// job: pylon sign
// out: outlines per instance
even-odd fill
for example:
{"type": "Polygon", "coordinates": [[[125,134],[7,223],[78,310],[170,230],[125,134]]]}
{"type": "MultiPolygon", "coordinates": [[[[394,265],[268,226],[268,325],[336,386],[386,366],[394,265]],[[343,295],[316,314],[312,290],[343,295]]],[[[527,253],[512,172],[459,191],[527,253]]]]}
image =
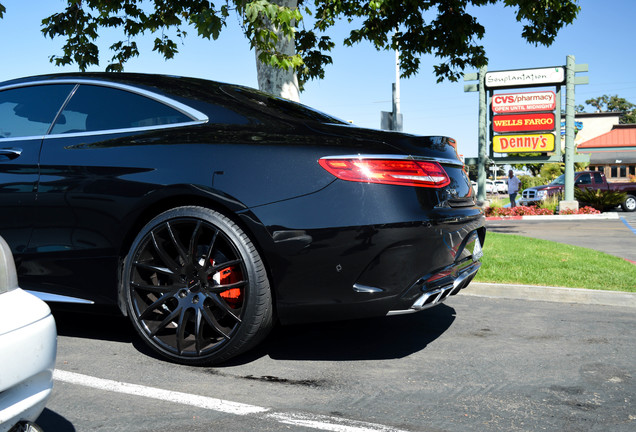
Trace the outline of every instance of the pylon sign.
{"type": "Polygon", "coordinates": [[[464,85],[464,92],[479,92],[479,127],[478,134],[479,154],[478,159],[468,158],[466,163],[475,163],[478,169],[479,200],[486,199],[485,189],[487,165],[491,162],[516,164],[557,162],[565,164],[565,201],[568,205],[573,201],[574,181],[574,162],[589,162],[589,155],[576,155],[574,150],[575,108],[574,90],[576,85],[588,84],[588,77],[575,76],[576,73],[588,71],[588,65],[575,63],[574,56],[567,55],[565,66],[558,66],[528,69],[488,72],[484,65],[478,73],[464,74],[464,81],[479,81],[464,85]],[[561,145],[554,145],[555,137],[559,136],[558,120],[562,117],[562,89],[565,85],[565,152],[562,153],[561,145]],[[494,93],[516,88],[535,88],[535,91],[514,93],[494,93]],[[513,156],[520,152],[527,153],[539,153],[532,156],[513,156]],[[494,158],[494,153],[511,153],[512,155],[494,158]],[[553,87],[556,91],[545,91],[539,87],[553,87]],[[549,121],[554,125],[554,129],[548,130],[549,121]],[[537,113],[542,115],[525,117],[531,113],[537,113]],[[538,130],[534,127],[547,128],[538,130]]]}
{"type": "MultiPolygon", "coordinates": [[[[552,91],[537,91],[533,92],[491,94],[491,108],[493,114],[498,114],[492,117],[492,152],[497,153],[547,153],[555,150],[555,126],[556,93],[552,91]],[[521,132],[532,132],[532,134],[514,135],[502,135],[521,132]],[[546,132],[539,135],[534,132],[546,132]]],[[[531,87],[562,84],[565,79],[565,68],[561,67],[489,72],[485,76],[485,86],[490,89],[495,90],[502,88],[521,87],[531,87]]]]}

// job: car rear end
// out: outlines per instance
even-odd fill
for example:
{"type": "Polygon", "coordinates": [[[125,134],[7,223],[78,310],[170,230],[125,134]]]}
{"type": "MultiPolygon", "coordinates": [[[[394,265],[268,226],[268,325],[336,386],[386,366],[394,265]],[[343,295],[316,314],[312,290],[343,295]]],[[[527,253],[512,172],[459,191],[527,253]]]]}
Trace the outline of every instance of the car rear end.
{"type": "Polygon", "coordinates": [[[56,355],[57,339],[55,321],[47,305],[32,295],[27,293],[18,287],[14,262],[9,248],[4,239],[0,238],[0,362],[2,368],[0,375],[0,432],[12,431],[29,422],[35,421],[44,408],[52,390],[52,378],[56,355]]]}
{"type": "Polygon", "coordinates": [[[251,209],[257,219],[269,228],[274,244],[271,251],[267,251],[281,321],[288,322],[345,319],[415,312],[439,304],[468,285],[479,270],[486,230],[483,210],[477,206],[473,189],[457,154],[454,141],[444,137],[419,137],[403,134],[361,130],[339,126],[330,129],[330,145],[315,149],[317,158],[299,157],[293,158],[320,165],[333,180],[326,187],[306,195],[251,209]],[[336,147],[334,136],[344,137],[336,147]]]}

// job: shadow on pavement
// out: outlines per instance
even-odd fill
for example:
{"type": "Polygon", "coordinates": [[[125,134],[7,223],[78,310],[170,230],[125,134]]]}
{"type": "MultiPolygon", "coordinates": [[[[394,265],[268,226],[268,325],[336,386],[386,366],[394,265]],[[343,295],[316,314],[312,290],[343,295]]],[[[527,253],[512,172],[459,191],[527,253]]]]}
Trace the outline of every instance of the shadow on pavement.
{"type": "Polygon", "coordinates": [[[37,418],[36,424],[46,432],[75,432],[76,430],[72,424],[67,420],[63,417],[53,411],[45,408],[41,415],[37,418]]]}
{"type": "MultiPolygon", "coordinates": [[[[421,350],[444,333],[452,324],[455,318],[455,311],[452,307],[442,304],[428,310],[412,314],[345,321],[330,322],[283,326],[276,326],[265,340],[249,351],[215,367],[229,366],[249,363],[265,356],[280,360],[373,360],[402,358],[421,350]]],[[[58,334],[62,336],[84,338],[126,343],[130,343],[142,354],[162,361],[166,361],[147,346],[136,333],[127,318],[117,314],[89,314],[77,310],[53,310],[58,329],[58,334]]]]}
{"type": "Polygon", "coordinates": [[[442,335],[452,324],[455,319],[455,310],[451,307],[442,304],[431,309],[414,314],[345,321],[276,327],[265,341],[254,349],[219,366],[227,366],[247,363],[266,355],[277,360],[317,360],[340,361],[392,359],[405,357],[421,350],[442,335]]]}

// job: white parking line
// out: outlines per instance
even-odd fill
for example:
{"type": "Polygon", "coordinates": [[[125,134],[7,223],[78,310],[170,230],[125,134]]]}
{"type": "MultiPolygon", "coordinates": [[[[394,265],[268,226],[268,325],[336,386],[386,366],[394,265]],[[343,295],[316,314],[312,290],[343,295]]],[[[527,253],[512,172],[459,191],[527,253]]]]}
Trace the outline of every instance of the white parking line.
{"type": "Polygon", "coordinates": [[[377,424],[344,419],[336,417],[298,413],[277,413],[268,408],[234,402],[225,400],[149,387],[117,381],[98,378],[86,375],[56,369],[53,375],[55,380],[72,384],[113,392],[150,398],[202,408],[235,415],[256,415],[285,424],[333,432],[406,432],[401,430],[377,424]]]}

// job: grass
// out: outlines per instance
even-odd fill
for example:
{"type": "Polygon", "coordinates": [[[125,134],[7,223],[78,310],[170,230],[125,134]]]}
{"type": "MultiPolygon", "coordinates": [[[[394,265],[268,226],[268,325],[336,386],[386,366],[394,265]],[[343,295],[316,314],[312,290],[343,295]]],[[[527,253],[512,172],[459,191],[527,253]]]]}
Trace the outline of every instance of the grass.
{"type": "Polygon", "coordinates": [[[636,265],[617,257],[590,249],[543,240],[508,234],[488,233],[484,247],[483,265],[475,279],[476,282],[504,283],[521,284],[636,292],[636,265]]]}

